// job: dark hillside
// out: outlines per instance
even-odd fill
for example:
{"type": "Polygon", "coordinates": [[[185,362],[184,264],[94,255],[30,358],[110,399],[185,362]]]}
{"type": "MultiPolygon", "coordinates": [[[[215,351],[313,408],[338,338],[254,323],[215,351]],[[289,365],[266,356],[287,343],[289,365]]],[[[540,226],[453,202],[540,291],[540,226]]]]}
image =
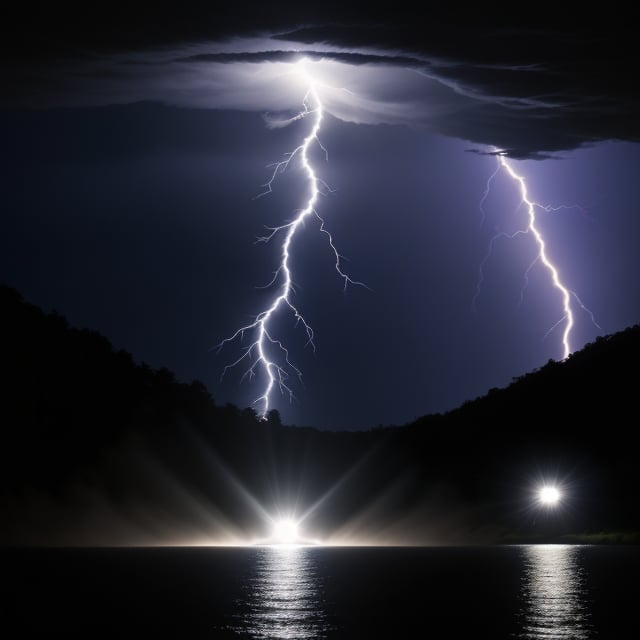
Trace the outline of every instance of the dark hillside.
{"type": "Polygon", "coordinates": [[[637,382],[634,373],[640,354],[640,327],[636,326],[591,343],[564,362],[552,362],[444,415],[427,416],[403,427],[378,428],[365,432],[333,432],[281,425],[276,411],[267,423],[258,421],[253,410],[217,405],[201,382],[179,383],[170,371],[135,363],[130,354],[114,350],[108,340],[95,332],[71,328],[60,315],[42,313],[9,287],[0,287],[0,312],[3,322],[0,346],[2,448],[0,454],[0,506],[5,513],[0,541],[15,543],[106,544],[231,540],[263,535],[271,514],[288,509],[303,515],[314,534],[339,541],[391,543],[447,543],[501,541],[516,536],[640,529],[634,506],[638,485],[635,437],[637,382]],[[569,505],[560,518],[535,517],[533,489],[543,479],[555,479],[565,487],[569,505]]]}

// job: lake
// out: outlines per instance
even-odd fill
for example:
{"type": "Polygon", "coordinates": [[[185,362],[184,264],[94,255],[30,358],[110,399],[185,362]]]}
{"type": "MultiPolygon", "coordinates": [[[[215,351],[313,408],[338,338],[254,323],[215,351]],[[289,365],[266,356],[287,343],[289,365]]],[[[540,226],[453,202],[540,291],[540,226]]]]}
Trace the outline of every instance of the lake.
{"type": "Polygon", "coordinates": [[[0,615],[4,637],[45,637],[53,634],[89,638],[101,637],[248,638],[508,638],[551,639],[625,638],[634,636],[639,625],[640,547],[612,546],[526,545],[485,547],[277,547],[218,548],[2,549],[2,596],[0,615]],[[16,630],[11,636],[4,633],[10,627],[16,630]]]}

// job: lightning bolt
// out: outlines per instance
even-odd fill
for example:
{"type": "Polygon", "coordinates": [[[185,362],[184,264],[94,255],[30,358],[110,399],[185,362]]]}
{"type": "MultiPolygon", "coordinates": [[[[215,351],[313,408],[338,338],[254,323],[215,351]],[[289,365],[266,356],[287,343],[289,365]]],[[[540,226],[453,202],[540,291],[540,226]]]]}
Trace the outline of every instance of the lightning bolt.
{"type": "Polygon", "coordinates": [[[331,191],[317,175],[309,158],[309,152],[313,145],[318,145],[328,161],[328,153],[318,138],[323,118],[323,106],[315,84],[304,68],[307,59],[302,59],[295,65],[307,83],[308,88],[302,102],[303,108],[297,115],[286,121],[285,125],[295,121],[310,117],[313,123],[309,133],[295,149],[285,155],[285,159],[274,164],[271,176],[258,198],[272,192],[272,188],[278,176],[288,169],[294,159],[298,158],[305,173],[309,191],[309,195],[305,205],[291,221],[276,227],[267,227],[268,235],[257,238],[257,242],[268,242],[278,235],[283,235],[280,254],[280,262],[267,288],[279,282],[279,291],[267,308],[257,314],[252,322],[241,327],[218,345],[218,352],[228,343],[243,339],[245,334],[253,335],[254,339],[239,358],[224,368],[221,378],[230,370],[246,360],[252,362],[241,377],[252,379],[260,369],[267,380],[262,393],[254,400],[253,405],[259,407],[258,416],[265,421],[270,408],[270,398],[275,388],[292,401],[295,396],[287,381],[292,373],[302,382],[302,373],[290,360],[289,351],[281,341],[274,337],[272,326],[276,314],[281,310],[288,310],[294,317],[296,326],[301,323],[307,337],[307,343],[315,352],[314,331],[292,301],[294,290],[290,260],[291,252],[298,232],[308,218],[315,217],[319,222],[319,229],[326,237],[335,258],[334,268],[343,281],[345,291],[349,283],[367,287],[362,283],[351,279],[342,269],[341,257],[323,219],[315,209],[323,188],[331,191]],[[280,361],[270,354],[270,350],[281,353],[280,361]]]}
{"type": "Polygon", "coordinates": [[[589,315],[591,321],[597,328],[602,329],[596,321],[593,312],[584,305],[576,293],[565,285],[562,280],[558,269],[549,256],[544,238],[538,226],[536,211],[554,212],[564,209],[574,208],[578,205],[562,205],[558,206],[542,205],[529,198],[525,177],[517,173],[504,154],[494,149],[497,160],[497,169],[490,175],[480,203],[483,223],[485,218],[484,203],[489,195],[492,181],[500,171],[504,170],[517,185],[520,195],[520,201],[518,208],[524,205],[527,216],[527,222],[525,228],[518,230],[511,234],[499,232],[490,240],[487,252],[480,265],[478,282],[472,304],[474,308],[484,280],[484,267],[492,253],[495,242],[501,238],[512,239],[519,235],[526,234],[532,234],[538,250],[536,255],[525,271],[523,288],[521,292],[521,301],[528,282],[529,273],[536,263],[540,262],[549,274],[552,285],[559,293],[561,298],[562,316],[546,333],[545,338],[557,327],[563,324],[562,341],[563,360],[567,358],[572,352],[571,341],[571,333],[575,323],[575,316],[571,301],[575,301],[582,310],[589,315]]]}

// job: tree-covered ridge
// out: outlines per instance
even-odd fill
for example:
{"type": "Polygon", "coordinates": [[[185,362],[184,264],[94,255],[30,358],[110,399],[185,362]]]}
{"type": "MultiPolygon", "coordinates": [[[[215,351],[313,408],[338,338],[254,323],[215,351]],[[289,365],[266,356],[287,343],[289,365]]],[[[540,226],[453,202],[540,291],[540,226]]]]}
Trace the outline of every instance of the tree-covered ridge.
{"type": "Polygon", "coordinates": [[[525,408],[528,420],[539,419],[547,423],[560,420],[599,419],[610,420],[615,418],[625,420],[635,405],[635,394],[637,390],[637,378],[634,373],[635,365],[640,359],[640,325],[635,325],[617,333],[600,337],[562,361],[550,360],[542,367],[517,378],[505,389],[492,389],[483,397],[467,403],[450,413],[451,417],[465,420],[469,418],[501,420],[516,410],[522,412],[525,408]]]}
{"type": "Polygon", "coordinates": [[[205,425],[255,423],[255,417],[252,411],[241,413],[234,407],[218,407],[204,385],[196,381],[188,384],[177,382],[173,373],[166,369],[153,369],[144,363],[138,365],[127,351],[114,349],[110,342],[98,332],[70,327],[65,319],[57,313],[46,314],[36,307],[23,301],[19,293],[4,285],[0,290],[0,311],[3,327],[0,339],[2,358],[1,370],[3,395],[2,414],[4,446],[3,475],[8,483],[24,475],[23,465],[28,464],[31,480],[41,477],[51,483],[68,475],[80,466],[90,464],[104,447],[114,443],[132,430],[159,434],[180,424],[205,425]],[[18,452],[28,452],[29,460],[23,459],[18,452]]]}
{"type": "Polygon", "coordinates": [[[317,505],[310,520],[318,532],[352,531],[385,532],[373,540],[406,542],[517,539],[528,512],[521,502],[530,498],[530,484],[545,472],[573,485],[574,495],[565,533],[586,534],[603,530],[638,531],[640,523],[634,507],[638,487],[633,426],[637,420],[635,367],[640,353],[640,326],[598,339],[563,362],[552,362],[448,413],[423,417],[405,426],[375,428],[364,432],[334,432],[281,425],[276,412],[267,423],[258,421],[254,410],[218,405],[200,382],[180,383],[170,371],[136,363],[128,352],[115,350],[107,339],[94,331],[72,328],[58,313],[46,314],[8,287],[0,287],[0,363],[2,446],[0,450],[0,509],[5,523],[0,542],[42,542],[42,535],[59,542],[120,543],[131,539],[149,541],[148,510],[164,514],[160,520],[175,524],[153,527],[153,540],[170,543],[175,526],[219,534],[206,514],[213,512],[242,532],[252,528],[258,510],[277,510],[284,504],[317,505]],[[114,513],[123,514],[129,534],[117,536],[111,525],[114,513]]]}

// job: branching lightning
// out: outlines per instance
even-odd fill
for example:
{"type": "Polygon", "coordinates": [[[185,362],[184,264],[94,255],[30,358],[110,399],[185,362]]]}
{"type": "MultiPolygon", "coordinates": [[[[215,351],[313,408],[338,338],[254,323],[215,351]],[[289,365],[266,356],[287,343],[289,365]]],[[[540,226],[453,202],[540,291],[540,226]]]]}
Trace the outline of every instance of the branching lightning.
{"type": "Polygon", "coordinates": [[[273,336],[272,322],[279,311],[288,309],[295,319],[295,325],[302,324],[307,336],[307,344],[315,350],[313,330],[292,301],[294,291],[290,259],[291,253],[296,235],[306,220],[311,217],[316,217],[320,225],[320,231],[327,236],[328,242],[335,257],[335,269],[344,283],[344,289],[349,284],[365,285],[350,278],[342,269],[341,258],[333,239],[316,207],[322,188],[328,189],[327,185],[318,177],[309,158],[309,152],[314,144],[318,145],[328,160],[328,154],[318,137],[323,117],[323,106],[315,84],[306,72],[304,58],[296,65],[298,71],[302,73],[308,88],[303,100],[303,108],[297,115],[285,122],[283,126],[311,116],[313,122],[310,132],[296,148],[285,155],[285,159],[273,165],[273,172],[259,197],[270,193],[278,176],[288,169],[292,161],[298,158],[305,173],[309,189],[309,196],[304,208],[299,211],[292,221],[276,227],[268,227],[268,235],[257,238],[257,242],[268,242],[278,235],[284,235],[281,247],[280,263],[267,287],[272,286],[279,282],[279,291],[269,306],[258,314],[252,322],[241,327],[218,345],[218,351],[227,343],[243,339],[247,332],[255,337],[238,359],[225,367],[222,373],[223,378],[228,370],[247,360],[251,363],[242,377],[252,379],[260,369],[267,380],[263,391],[253,404],[259,408],[258,414],[261,419],[266,419],[270,408],[270,398],[275,388],[293,400],[295,394],[287,382],[292,372],[302,380],[302,372],[291,362],[289,352],[282,342],[273,336]],[[279,362],[269,354],[270,345],[278,350],[282,356],[279,362]]]}
{"type": "Polygon", "coordinates": [[[522,205],[526,208],[527,219],[525,227],[517,230],[513,233],[499,232],[490,239],[487,252],[480,264],[478,281],[475,295],[472,303],[474,307],[481,290],[484,279],[484,267],[492,253],[495,242],[501,238],[512,239],[519,235],[528,234],[533,236],[538,250],[536,255],[525,271],[524,276],[524,283],[521,293],[521,301],[528,283],[528,277],[531,270],[538,262],[542,264],[549,274],[553,288],[559,292],[561,298],[562,316],[546,333],[545,337],[557,327],[563,325],[562,341],[563,359],[567,358],[572,352],[571,341],[571,334],[575,321],[575,315],[572,306],[572,299],[576,302],[582,310],[586,312],[595,326],[601,328],[596,321],[594,315],[581,301],[577,294],[566,286],[563,282],[557,267],[548,256],[545,240],[539,228],[536,214],[538,210],[546,212],[554,212],[564,209],[574,208],[578,205],[562,205],[558,206],[542,205],[529,198],[526,182],[524,177],[516,172],[504,154],[496,153],[497,167],[487,180],[487,184],[480,203],[480,209],[482,213],[482,223],[485,218],[484,204],[490,192],[492,181],[500,171],[504,170],[517,185],[520,195],[519,209],[522,205]]]}

